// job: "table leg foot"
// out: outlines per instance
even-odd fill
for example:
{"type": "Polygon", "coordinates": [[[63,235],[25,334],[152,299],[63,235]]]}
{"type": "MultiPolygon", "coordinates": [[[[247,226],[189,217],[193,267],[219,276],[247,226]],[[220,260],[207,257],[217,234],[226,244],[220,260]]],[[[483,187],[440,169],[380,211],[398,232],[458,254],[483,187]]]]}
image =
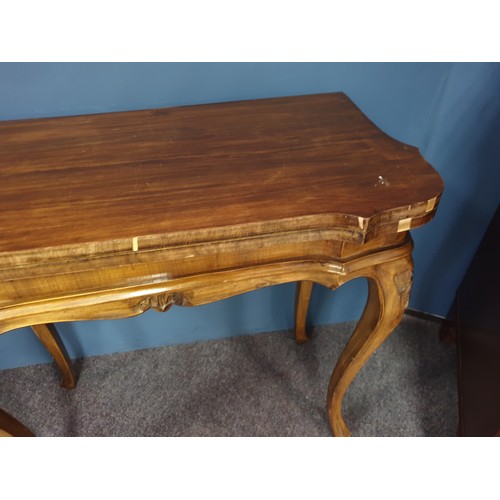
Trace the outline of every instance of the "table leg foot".
{"type": "Polygon", "coordinates": [[[345,347],[333,372],[328,389],[327,406],[331,429],[334,436],[350,436],[350,432],[342,416],[342,400],[351,383],[364,364],[373,353],[384,341],[399,323],[407,306],[411,287],[413,263],[410,255],[393,261],[385,262],[367,270],[369,288],[368,299],[363,314],[352,335],[345,347]]]}
{"type": "Polygon", "coordinates": [[[33,325],[32,328],[38,338],[53,357],[62,374],[62,387],[70,389],[75,388],[76,384],[76,378],[72,367],[71,362],[64,345],[54,325],[52,324],[42,324],[38,325],[33,325]]]}
{"type": "Polygon", "coordinates": [[[301,281],[297,283],[295,306],[295,339],[298,344],[302,344],[308,341],[309,339],[306,332],[306,318],[313,286],[313,282],[309,281],[301,281]]]}

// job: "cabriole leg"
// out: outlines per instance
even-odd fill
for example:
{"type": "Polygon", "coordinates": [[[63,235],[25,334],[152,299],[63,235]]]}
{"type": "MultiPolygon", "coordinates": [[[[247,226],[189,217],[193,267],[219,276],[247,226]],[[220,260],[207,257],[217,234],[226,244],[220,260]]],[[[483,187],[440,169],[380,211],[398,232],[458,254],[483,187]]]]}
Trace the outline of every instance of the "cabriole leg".
{"type": "Polygon", "coordinates": [[[342,416],[342,400],[348,388],[363,365],[373,353],[384,341],[400,322],[408,302],[411,285],[413,266],[411,254],[401,258],[380,264],[368,270],[365,274],[368,278],[369,288],[368,299],[363,314],[350,339],[345,347],[333,372],[328,389],[327,406],[331,429],[334,436],[350,436],[350,432],[342,416]]]}

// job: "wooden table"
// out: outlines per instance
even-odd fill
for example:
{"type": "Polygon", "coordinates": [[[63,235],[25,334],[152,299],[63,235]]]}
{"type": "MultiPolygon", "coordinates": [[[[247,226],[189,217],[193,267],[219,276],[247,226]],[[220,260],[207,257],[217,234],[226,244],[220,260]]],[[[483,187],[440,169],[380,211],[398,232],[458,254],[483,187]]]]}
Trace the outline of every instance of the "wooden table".
{"type": "Polygon", "coordinates": [[[393,140],[373,125],[343,93],[335,93],[94,115],[0,122],[0,332],[30,325],[61,367],[65,387],[75,387],[75,378],[67,355],[52,322],[132,317],[151,309],[164,312],[174,305],[191,307],[280,283],[297,282],[295,335],[298,343],[306,341],[305,320],[313,282],[334,289],[353,278],[368,277],[369,293],[366,309],[334,369],[328,390],[327,407],[333,435],[350,435],[341,413],[342,396],[364,363],[400,321],[407,305],[412,281],[412,241],[408,232],[433,218],[443,187],[440,177],[414,148],[393,140]]]}

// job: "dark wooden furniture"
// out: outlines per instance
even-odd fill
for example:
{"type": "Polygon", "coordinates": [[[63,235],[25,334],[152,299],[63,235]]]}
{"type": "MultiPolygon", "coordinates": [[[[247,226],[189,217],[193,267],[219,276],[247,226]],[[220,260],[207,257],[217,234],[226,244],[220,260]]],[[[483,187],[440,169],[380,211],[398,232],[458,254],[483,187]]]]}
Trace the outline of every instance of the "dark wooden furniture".
{"type": "Polygon", "coordinates": [[[500,288],[500,207],[496,212],[482,241],[457,292],[458,357],[459,379],[459,434],[463,436],[500,436],[500,288]]]}
{"type": "Polygon", "coordinates": [[[398,324],[409,299],[412,275],[412,242],[408,231],[427,222],[434,216],[442,190],[442,179],[414,148],[393,140],[374,126],[344,94],[337,93],[83,116],[2,122],[0,128],[0,332],[31,325],[63,370],[65,386],[75,385],[70,365],[51,322],[118,318],[137,315],[151,308],[163,312],[173,305],[195,306],[277,283],[298,282],[296,309],[296,340],[305,342],[305,318],[313,281],[333,289],[356,277],[368,277],[369,296],[365,312],[334,369],[329,388],[327,406],[333,435],[350,435],[340,411],[343,396],[362,365],[398,324]]]}

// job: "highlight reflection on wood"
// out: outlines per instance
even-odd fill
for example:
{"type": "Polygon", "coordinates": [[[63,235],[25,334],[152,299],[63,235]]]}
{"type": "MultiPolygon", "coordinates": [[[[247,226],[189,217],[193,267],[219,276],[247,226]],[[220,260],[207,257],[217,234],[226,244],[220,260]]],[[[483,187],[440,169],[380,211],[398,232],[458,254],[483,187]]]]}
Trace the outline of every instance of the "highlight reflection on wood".
{"type": "Polygon", "coordinates": [[[131,317],[151,309],[163,312],[174,306],[196,306],[280,283],[298,282],[295,314],[297,343],[306,341],[305,323],[313,282],[334,289],[353,278],[366,277],[370,282],[366,310],[332,374],[327,405],[333,435],[349,435],[341,410],[342,398],[361,366],[397,325],[408,302],[412,271],[410,231],[433,218],[442,192],[442,180],[415,148],[399,143],[378,130],[343,93],[314,95],[86,116],[0,122],[0,236],[0,333],[29,325],[52,354],[63,373],[64,386],[74,386],[75,379],[65,350],[52,322],[131,317]]]}
{"type": "Polygon", "coordinates": [[[313,286],[313,283],[309,281],[301,281],[297,283],[295,310],[295,334],[296,342],[299,344],[305,343],[308,339],[306,332],[306,322],[308,309],[313,286]]]}

